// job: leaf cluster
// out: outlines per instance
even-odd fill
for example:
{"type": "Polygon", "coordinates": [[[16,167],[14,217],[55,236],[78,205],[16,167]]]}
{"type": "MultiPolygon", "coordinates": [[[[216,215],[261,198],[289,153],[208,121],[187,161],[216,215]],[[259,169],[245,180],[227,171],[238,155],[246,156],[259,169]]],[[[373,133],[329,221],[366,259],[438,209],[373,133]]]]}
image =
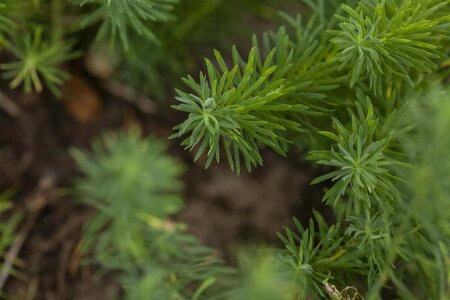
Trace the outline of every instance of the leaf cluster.
{"type": "Polygon", "coordinates": [[[77,53],[72,52],[72,45],[68,40],[64,43],[61,41],[54,42],[46,41],[43,35],[42,27],[38,27],[33,33],[27,33],[22,37],[17,38],[13,43],[7,45],[8,50],[13,54],[17,61],[10,62],[1,64],[0,67],[4,70],[3,77],[11,80],[10,87],[13,88],[23,85],[25,93],[29,93],[33,91],[42,92],[44,84],[43,81],[55,95],[59,95],[59,88],[69,76],[67,72],[60,68],[61,64],[77,56],[77,53]]]}
{"type": "Polygon", "coordinates": [[[333,119],[333,124],[336,129],[337,133],[325,131],[320,133],[332,139],[336,144],[329,150],[318,150],[310,152],[309,159],[315,161],[319,164],[329,166],[337,169],[315,179],[311,184],[316,184],[331,179],[335,184],[324,196],[323,200],[335,206],[347,195],[349,211],[354,210],[358,215],[362,208],[370,210],[374,201],[383,209],[389,208],[392,202],[400,199],[399,191],[394,184],[396,178],[388,168],[402,163],[389,157],[388,149],[390,142],[390,136],[378,140],[376,134],[379,120],[374,118],[373,106],[369,106],[368,116],[364,116],[361,106],[357,104],[359,115],[351,114],[351,129],[347,129],[337,119],[333,119]]]}
{"type": "Polygon", "coordinates": [[[392,82],[400,82],[404,81],[413,86],[418,74],[431,73],[437,69],[436,60],[441,57],[443,42],[448,39],[449,23],[449,16],[441,11],[448,10],[448,3],[441,1],[419,1],[409,0],[407,1],[361,1],[359,6],[354,9],[347,5],[341,6],[347,15],[338,17],[340,30],[329,31],[333,35],[337,36],[330,41],[338,46],[339,52],[336,58],[340,63],[339,70],[347,69],[350,77],[348,82],[352,88],[358,80],[368,78],[370,88],[377,93],[381,93],[383,89],[392,90],[392,82]]]}
{"type": "Polygon", "coordinates": [[[177,91],[179,104],[174,108],[187,113],[187,120],[176,127],[174,137],[187,135],[181,143],[188,149],[197,151],[196,159],[205,152],[207,156],[207,168],[215,158],[219,162],[224,152],[232,170],[239,172],[238,165],[242,160],[248,170],[262,164],[260,150],[267,146],[284,156],[289,146],[294,140],[297,148],[303,149],[305,145],[298,142],[305,135],[312,138],[306,140],[311,150],[309,159],[325,167],[325,174],[314,180],[313,184],[324,182],[328,185],[323,200],[334,209],[337,221],[332,227],[318,221],[318,233],[312,223],[307,230],[297,224],[299,235],[288,230],[282,241],[287,246],[283,259],[295,272],[283,279],[300,288],[299,297],[317,299],[338,297],[339,292],[354,288],[368,299],[380,299],[383,288],[392,284],[399,299],[446,299],[450,293],[448,287],[448,219],[448,173],[450,169],[446,134],[450,117],[447,108],[449,94],[433,84],[437,79],[444,83],[445,73],[439,73],[438,64],[448,56],[450,29],[450,2],[436,0],[362,0],[350,1],[306,1],[315,12],[305,26],[302,20],[283,15],[289,26],[264,36],[262,47],[255,38],[247,60],[242,59],[234,47],[232,51],[232,66],[216,51],[216,64],[206,60],[207,75],[201,74],[198,84],[190,75],[185,81],[192,91],[177,91]],[[368,277],[365,284],[354,274],[359,272],[368,277]],[[330,17],[330,7],[335,7],[334,17],[330,17]],[[248,125],[248,119],[258,123],[252,127],[248,125]],[[315,143],[321,135],[326,142],[315,143]]]}
{"type": "Polygon", "coordinates": [[[278,235],[285,245],[285,251],[281,253],[281,259],[286,265],[289,276],[294,283],[298,290],[297,294],[300,299],[312,296],[316,300],[327,296],[323,287],[326,282],[331,281],[340,286],[344,286],[354,274],[364,274],[363,264],[355,254],[350,251],[345,244],[339,224],[328,226],[323,218],[320,214],[315,213],[315,223],[311,218],[309,228],[305,229],[294,217],[294,221],[298,234],[287,228],[285,235],[278,235]]]}
{"type": "Polygon", "coordinates": [[[259,149],[264,145],[285,156],[289,142],[288,133],[301,131],[302,119],[292,118],[292,113],[302,116],[319,114],[324,110],[309,102],[326,97],[322,92],[337,88],[339,79],[327,77],[336,68],[327,62],[313,65],[314,58],[320,60],[325,50],[319,49],[315,37],[317,33],[308,28],[301,35],[301,19],[289,19],[290,23],[299,25],[297,46],[293,47],[293,42],[283,26],[277,33],[265,34],[261,46],[255,36],[253,40],[253,46],[246,61],[242,58],[234,46],[232,50],[232,68],[228,66],[220,53],[215,51],[217,67],[210,61],[206,59],[207,76],[201,73],[198,84],[190,75],[183,81],[196,93],[194,94],[177,90],[179,105],[174,107],[178,110],[189,113],[187,120],[174,128],[177,132],[172,137],[179,137],[189,134],[181,144],[191,151],[199,144],[196,159],[206,151],[208,158],[206,165],[208,167],[214,159],[220,161],[220,146],[223,148],[231,169],[239,173],[241,160],[249,172],[254,167],[263,164],[259,149]]]}
{"type": "Polygon", "coordinates": [[[233,48],[233,69],[228,67],[219,52],[214,52],[220,69],[215,68],[211,62],[207,59],[208,77],[200,73],[200,82],[196,83],[192,77],[188,77],[185,81],[198,95],[188,94],[178,90],[180,104],[175,108],[189,113],[190,117],[176,128],[179,132],[174,137],[183,135],[189,132],[193,133],[181,143],[191,150],[199,144],[196,159],[208,148],[208,157],[206,168],[210,165],[214,158],[218,161],[220,157],[220,143],[222,143],[231,169],[239,172],[241,155],[248,170],[263,163],[258,150],[258,144],[265,144],[284,156],[285,151],[282,142],[287,142],[278,137],[283,131],[300,129],[296,123],[282,118],[281,112],[291,109],[291,105],[276,101],[282,96],[290,92],[292,88],[285,86],[283,77],[292,67],[292,54],[286,54],[288,41],[286,35],[282,29],[277,36],[278,47],[271,50],[263,60],[256,45],[250,52],[247,62],[244,62],[235,48],[233,48]]]}
{"type": "Polygon", "coordinates": [[[141,139],[135,131],[106,135],[92,143],[92,154],[73,149],[73,155],[76,160],[80,170],[85,176],[77,183],[76,188],[83,202],[97,208],[98,212],[87,225],[84,237],[84,250],[92,254],[92,262],[100,265],[103,270],[120,271],[126,299],[162,299],[184,299],[184,295],[194,294],[193,285],[209,280],[221,270],[220,261],[211,249],[200,245],[196,239],[184,233],[184,226],[169,219],[169,215],[179,212],[182,204],[180,193],[181,186],[179,177],[183,169],[181,163],[166,155],[164,142],[154,139],[141,139]]]}
{"type": "Polygon", "coordinates": [[[437,1],[426,1],[416,6],[414,1],[381,1],[359,1],[354,10],[344,4],[338,11],[350,14],[347,18],[336,16],[322,24],[315,21],[323,19],[316,15],[304,26],[301,18],[284,17],[289,25],[289,30],[282,27],[276,34],[270,33],[264,36],[262,46],[254,39],[247,61],[243,60],[234,46],[232,52],[232,66],[228,67],[221,55],[215,50],[216,66],[207,59],[207,75],[201,74],[198,84],[191,76],[184,80],[193,92],[177,91],[181,104],[175,108],[188,113],[187,120],[175,128],[175,136],[190,135],[181,143],[191,150],[198,144],[198,153],[206,152],[208,156],[206,167],[215,159],[220,160],[220,147],[226,155],[232,169],[238,171],[237,163],[242,161],[248,170],[263,163],[258,150],[267,145],[281,154],[285,154],[287,145],[292,139],[291,131],[297,131],[300,124],[312,137],[318,125],[323,126],[321,120],[310,116],[330,115],[330,109],[341,109],[352,105],[351,99],[356,87],[376,96],[382,86],[387,97],[403,92],[403,80],[413,84],[425,74],[435,70],[439,59],[446,55],[445,44],[450,30],[448,16],[442,12],[449,10],[448,3],[437,1]],[[353,35],[359,30],[347,24],[375,31],[360,35],[362,40],[369,33],[384,40],[388,36],[395,45],[385,42],[370,47],[369,37],[361,46],[353,35]],[[243,120],[257,120],[259,125],[249,128],[248,124],[241,124],[243,120]],[[357,25],[359,21],[375,19],[376,25],[357,25]],[[323,28],[332,28],[327,33],[319,30],[323,28]],[[390,86],[382,85],[382,77],[390,86]],[[234,76],[234,68],[239,69],[234,76]],[[295,128],[291,122],[298,123],[295,128]],[[241,76],[247,70],[246,77],[241,76]]]}

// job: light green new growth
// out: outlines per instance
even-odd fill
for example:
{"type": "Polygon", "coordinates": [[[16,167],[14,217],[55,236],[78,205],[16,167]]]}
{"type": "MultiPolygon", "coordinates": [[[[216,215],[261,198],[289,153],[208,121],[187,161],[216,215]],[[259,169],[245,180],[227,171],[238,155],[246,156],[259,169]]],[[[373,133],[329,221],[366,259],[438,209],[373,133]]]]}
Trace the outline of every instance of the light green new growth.
{"type": "Polygon", "coordinates": [[[22,37],[19,37],[6,47],[13,54],[18,61],[0,64],[0,68],[4,70],[2,76],[11,80],[10,87],[15,88],[22,84],[26,93],[30,93],[34,90],[41,93],[43,89],[43,81],[55,95],[59,95],[59,88],[70,75],[60,67],[62,63],[77,56],[76,53],[71,52],[72,44],[67,41],[44,41],[42,28],[38,27],[33,34],[26,34],[22,37]]]}

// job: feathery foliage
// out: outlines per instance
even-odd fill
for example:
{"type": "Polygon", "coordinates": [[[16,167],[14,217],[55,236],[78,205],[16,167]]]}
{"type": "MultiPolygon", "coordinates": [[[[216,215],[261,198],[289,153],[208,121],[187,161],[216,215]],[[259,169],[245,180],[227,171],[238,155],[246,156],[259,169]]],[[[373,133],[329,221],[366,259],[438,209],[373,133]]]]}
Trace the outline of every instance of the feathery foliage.
{"type": "Polygon", "coordinates": [[[40,93],[43,89],[43,80],[51,91],[58,96],[59,88],[70,75],[60,68],[62,63],[78,55],[71,50],[72,44],[68,41],[46,41],[43,35],[42,28],[38,27],[33,34],[26,33],[23,37],[18,37],[6,48],[14,55],[18,61],[14,62],[4,63],[0,66],[4,70],[3,77],[11,79],[10,87],[15,88],[22,84],[25,92],[28,93],[34,90],[40,93]]]}
{"type": "Polygon", "coordinates": [[[289,278],[294,281],[298,290],[297,297],[301,299],[312,296],[315,300],[326,296],[323,286],[326,282],[331,281],[344,286],[349,281],[347,277],[352,275],[352,273],[363,273],[362,264],[354,253],[346,249],[343,236],[338,225],[328,226],[322,217],[317,212],[315,216],[317,227],[316,229],[313,220],[310,221],[309,228],[305,229],[295,218],[294,220],[298,234],[287,228],[285,236],[279,235],[285,245],[286,249],[282,256],[281,260],[288,266],[289,278]]]}
{"type": "Polygon", "coordinates": [[[114,40],[119,39],[126,50],[129,46],[130,30],[148,41],[156,42],[157,38],[151,28],[153,22],[167,22],[173,19],[171,12],[179,0],[132,0],[128,1],[116,0],[52,0],[47,2],[19,0],[2,0],[0,4],[0,49],[5,50],[14,56],[17,61],[3,64],[4,77],[12,79],[10,87],[15,88],[23,84],[25,93],[34,92],[43,92],[45,84],[57,96],[59,96],[59,89],[69,75],[61,68],[66,62],[78,56],[80,48],[74,51],[75,40],[72,35],[82,29],[95,24],[100,23],[97,34],[97,41],[112,41],[111,45],[115,45],[114,40]],[[79,9],[78,14],[73,15],[72,8],[76,6],[83,6],[83,9],[79,9]]]}
{"type": "MultiPolygon", "coordinates": [[[[448,134],[450,129],[449,90],[443,87],[448,71],[438,70],[450,53],[450,2],[446,0],[304,0],[312,12],[312,17],[281,15],[286,25],[252,40],[252,47],[245,55],[233,45],[230,56],[214,50],[214,60],[205,60],[206,70],[196,79],[189,75],[183,80],[190,91],[177,90],[178,110],[187,114],[186,120],[174,128],[173,138],[182,137],[182,145],[195,153],[195,160],[206,154],[206,167],[225,159],[233,171],[240,174],[241,164],[249,171],[263,164],[261,150],[267,147],[286,157],[290,146],[309,153],[308,159],[323,167],[323,174],[313,181],[327,185],[323,199],[335,212],[335,223],[330,225],[317,213],[306,229],[294,218],[295,230],[289,229],[279,236],[284,246],[258,255],[240,254],[240,267],[232,272],[222,266],[214,251],[185,233],[185,226],[169,218],[182,209],[180,176],[184,167],[165,153],[165,144],[155,139],[143,139],[135,132],[106,135],[92,144],[92,153],[74,150],[73,155],[83,175],[76,187],[82,201],[98,211],[86,228],[84,249],[103,272],[119,271],[125,299],[358,299],[381,299],[384,289],[391,288],[398,299],[448,299],[450,294],[450,206],[450,164],[448,134]]],[[[12,88],[22,86],[26,92],[42,92],[46,85],[56,96],[68,75],[61,66],[76,55],[71,35],[90,31],[76,31],[88,27],[97,29],[97,41],[110,43],[112,49],[130,53],[130,70],[141,70],[144,77],[159,72],[159,63],[173,64],[166,56],[167,48],[188,41],[196,27],[221,1],[191,1],[198,11],[175,11],[178,0],[74,0],[76,18],[63,18],[71,7],[61,0],[49,1],[20,16],[14,9],[27,1],[0,0],[0,49],[15,60],[0,65],[12,88]],[[187,15],[173,31],[155,26],[176,19],[175,14],[187,15]],[[158,34],[169,36],[159,51],[150,53],[158,45],[158,34]],[[51,16],[50,24],[40,24],[42,16],[51,16]],[[150,68],[142,63],[148,51],[150,56],[150,68]],[[140,52],[136,40],[147,45],[140,52]]],[[[19,216],[2,225],[1,251],[8,247],[19,216]]]]}
{"type": "Polygon", "coordinates": [[[358,80],[368,78],[370,88],[377,93],[381,93],[384,85],[387,90],[391,89],[392,82],[398,82],[405,81],[411,85],[418,79],[416,75],[430,73],[437,68],[436,60],[442,56],[443,41],[448,40],[449,22],[449,16],[441,11],[448,9],[448,2],[438,1],[421,1],[407,0],[405,1],[363,1],[355,10],[346,4],[342,6],[346,16],[339,16],[339,29],[330,32],[337,36],[330,41],[338,46],[339,52],[336,58],[340,63],[339,69],[345,69],[350,74],[349,83],[352,88],[358,80]]]}
{"type": "Polygon", "coordinates": [[[351,130],[346,129],[337,119],[332,120],[338,134],[326,131],[321,133],[335,141],[337,145],[330,150],[317,150],[310,153],[309,158],[319,164],[333,167],[337,169],[316,179],[311,183],[315,184],[330,179],[336,184],[324,195],[324,200],[336,206],[338,201],[342,201],[343,195],[349,195],[348,205],[353,207],[357,214],[364,208],[370,209],[374,200],[380,208],[390,207],[392,202],[400,198],[399,192],[393,183],[395,177],[387,167],[401,163],[390,158],[386,153],[390,141],[389,137],[378,140],[376,138],[376,132],[379,121],[374,118],[373,106],[370,106],[366,118],[358,120],[357,115],[352,115],[351,130]]]}
{"type": "Polygon", "coordinates": [[[77,0],[73,2],[80,5],[88,5],[93,7],[92,11],[82,16],[80,23],[84,27],[100,22],[101,24],[97,34],[97,38],[102,40],[119,38],[126,50],[129,46],[129,31],[132,30],[136,32],[143,38],[154,43],[157,39],[150,26],[152,22],[166,22],[173,19],[171,12],[178,0],[130,0],[126,1],[120,0],[77,0]]]}
{"type": "MultiPolygon", "coordinates": [[[[239,172],[239,165],[242,160],[248,170],[263,163],[260,151],[266,145],[284,156],[292,141],[299,149],[310,148],[309,159],[328,169],[312,183],[326,182],[330,186],[322,199],[335,210],[336,224],[329,226],[319,218],[317,231],[313,223],[305,230],[297,221],[298,235],[289,230],[281,238],[287,249],[279,257],[291,267],[291,275],[281,278],[292,283],[298,290],[286,299],[325,299],[348,299],[341,295],[354,291],[352,298],[381,299],[384,287],[393,286],[397,297],[401,299],[446,299],[450,296],[448,267],[449,257],[449,203],[448,175],[450,168],[446,133],[450,116],[446,108],[450,97],[447,91],[443,91],[433,83],[446,77],[445,72],[439,73],[438,66],[448,55],[450,48],[450,2],[437,0],[395,0],[325,1],[305,1],[315,12],[308,22],[283,15],[289,26],[265,35],[261,47],[255,37],[248,58],[244,61],[233,46],[231,68],[219,52],[215,51],[216,64],[206,60],[207,75],[201,73],[198,84],[190,75],[185,80],[192,92],[177,91],[179,104],[174,108],[189,114],[186,120],[176,127],[174,137],[185,136],[182,143],[188,150],[197,150],[196,159],[205,152],[208,156],[206,167],[226,156],[232,170],[239,172]],[[325,138],[316,144],[319,135],[325,138]]],[[[278,262],[272,273],[275,282],[279,277],[278,262]]]]}
{"type": "MultiPolygon", "coordinates": [[[[278,71],[273,61],[276,57],[274,49],[263,61],[255,48],[251,50],[246,64],[238,62],[241,58],[234,47],[233,54],[234,67],[230,70],[219,53],[215,52],[222,74],[207,60],[209,82],[205,75],[201,74],[199,85],[190,77],[184,81],[196,92],[198,96],[178,91],[179,96],[177,100],[184,102],[175,108],[190,113],[191,117],[178,127],[180,136],[192,131],[192,135],[182,142],[188,148],[192,150],[195,146],[200,145],[196,159],[208,148],[208,159],[206,166],[207,168],[215,157],[218,162],[220,156],[219,143],[223,143],[231,169],[239,171],[241,154],[248,169],[263,162],[258,151],[257,143],[262,143],[271,147],[281,154],[284,154],[283,146],[279,138],[279,133],[288,129],[297,130],[299,126],[293,122],[283,120],[277,113],[288,110],[291,106],[275,101],[281,96],[288,92],[289,88],[283,86],[283,76],[291,67],[291,55],[279,56],[279,64],[286,67],[278,71]]],[[[280,41],[286,45],[287,41],[280,32],[280,41]]]]}
{"type": "Polygon", "coordinates": [[[284,155],[290,138],[285,136],[286,131],[298,130],[299,125],[303,124],[304,129],[316,128],[315,120],[305,119],[305,115],[319,114],[328,108],[329,101],[334,107],[349,106],[348,101],[336,97],[330,93],[341,85],[339,92],[348,95],[358,80],[358,87],[364,88],[368,86],[378,92],[381,87],[381,76],[390,84],[395,81],[396,86],[386,86],[385,95],[403,91],[401,83],[403,78],[412,84],[412,78],[420,79],[423,74],[436,69],[437,61],[447,53],[442,44],[449,38],[450,26],[448,3],[439,1],[426,1],[416,6],[414,1],[360,1],[354,10],[344,5],[343,10],[352,15],[347,18],[335,17],[327,21],[323,18],[315,17],[304,27],[301,18],[285,17],[291,28],[290,32],[282,27],[277,34],[265,34],[261,48],[255,37],[247,61],[243,60],[234,46],[232,51],[233,65],[229,68],[220,54],[215,52],[218,68],[207,59],[207,75],[200,74],[199,84],[190,75],[185,81],[194,94],[178,90],[177,100],[182,102],[175,108],[189,114],[185,122],[176,127],[174,137],[190,134],[181,143],[191,150],[198,146],[198,156],[204,152],[208,154],[207,167],[214,159],[219,160],[221,145],[233,170],[239,171],[240,154],[247,169],[263,164],[258,150],[265,145],[284,155]],[[389,37],[390,43],[379,42],[373,46],[368,38],[361,46],[352,36],[362,26],[361,31],[369,27],[367,35],[361,34],[363,40],[369,33],[375,36],[383,30],[380,40],[389,37]],[[364,17],[363,12],[367,15],[372,12],[376,21],[375,25],[357,25],[360,20],[369,22],[369,17],[364,17]],[[324,27],[333,29],[325,33],[318,30],[324,27]],[[380,71],[386,63],[390,65],[388,69],[380,71]],[[363,77],[363,70],[372,76],[363,77]],[[317,25],[317,19],[326,23],[317,25]],[[254,121],[249,127],[248,120],[254,121]],[[397,6],[391,3],[404,3],[397,6]],[[390,16],[394,11],[396,16],[390,16]]]}
{"type": "MultiPolygon", "coordinates": [[[[239,173],[241,157],[248,171],[253,167],[263,164],[259,151],[261,145],[269,146],[281,155],[285,155],[289,141],[285,132],[297,132],[301,130],[301,120],[286,118],[288,112],[295,112],[300,115],[318,114],[314,108],[310,107],[309,100],[326,97],[320,92],[336,88],[338,79],[320,79],[315,82],[311,80],[317,76],[327,77],[333,68],[327,62],[312,66],[308,59],[317,45],[314,40],[315,33],[306,33],[298,37],[298,49],[291,46],[291,41],[285,29],[281,28],[276,34],[265,34],[263,41],[264,50],[261,49],[255,36],[247,61],[243,60],[234,46],[232,51],[233,67],[229,68],[219,52],[215,51],[218,68],[206,59],[208,77],[201,72],[199,84],[190,76],[183,81],[196,93],[192,94],[177,90],[178,95],[177,100],[181,102],[175,109],[189,113],[188,119],[174,129],[178,132],[172,136],[176,137],[191,134],[181,143],[191,150],[198,146],[196,158],[206,151],[208,156],[206,167],[210,165],[214,157],[218,162],[220,158],[220,146],[222,144],[231,169],[239,173]],[[287,98],[289,96],[305,100],[300,102],[287,98]]],[[[290,20],[301,26],[300,19],[290,20]]]]}
{"type": "Polygon", "coordinates": [[[77,183],[76,187],[83,202],[98,208],[98,213],[87,226],[85,236],[85,250],[93,252],[93,261],[107,270],[117,270],[122,272],[122,283],[125,290],[125,299],[183,299],[184,295],[193,294],[192,284],[213,280],[215,274],[221,269],[218,265],[220,261],[209,248],[199,245],[196,239],[183,233],[184,226],[169,220],[168,216],[179,211],[182,204],[180,193],[181,186],[179,178],[183,168],[179,162],[165,154],[165,144],[157,139],[141,139],[136,132],[123,133],[106,135],[92,143],[92,154],[74,150],[73,155],[85,177],[77,183]]]}

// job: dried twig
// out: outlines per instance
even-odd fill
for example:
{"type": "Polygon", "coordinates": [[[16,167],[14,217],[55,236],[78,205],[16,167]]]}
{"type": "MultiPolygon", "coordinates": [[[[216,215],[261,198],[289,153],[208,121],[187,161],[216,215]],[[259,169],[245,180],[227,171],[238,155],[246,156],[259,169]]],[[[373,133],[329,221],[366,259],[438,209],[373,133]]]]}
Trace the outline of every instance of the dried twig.
{"type": "Polygon", "coordinates": [[[332,299],[339,300],[364,300],[364,299],[358,292],[357,288],[352,286],[348,286],[346,287],[341,291],[339,291],[335,285],[330,284],[327,282],[324,283],[324,288],[327,293],[332,299]]]}
{"type": "Polygon", "coordinates": [[[10,274],[16,259],[24,243],[36,220],[36,219],[43,207],[47,205],[49,201],[49,194],[53,189],[55,185],[55,179],[52,175],[47,175],[42,177],[35,191],[26,201],[28,211],[28,215],[21,229],[14,240],[5,257],[5,261],[0,272],[0,290],[2,290],[10,274]]]}
{"type": "Polygon", "coordinates": [[[135,105],[139,109],[143,112],[147,114],[152,114],[156,112],[157,108],[155,102],[151,99],[139,93],[135,90],[129,86],[117,81],[104,82],[103,86],[109,93],[126,101],[135,105]]]}
{"type": "Polygon", "coordinates": [[[11,116],[17,118],[21,113],[21,111],[18,105],[12,100],[2,92],[0,90],[0,107],[7,113],[11,116]]]}

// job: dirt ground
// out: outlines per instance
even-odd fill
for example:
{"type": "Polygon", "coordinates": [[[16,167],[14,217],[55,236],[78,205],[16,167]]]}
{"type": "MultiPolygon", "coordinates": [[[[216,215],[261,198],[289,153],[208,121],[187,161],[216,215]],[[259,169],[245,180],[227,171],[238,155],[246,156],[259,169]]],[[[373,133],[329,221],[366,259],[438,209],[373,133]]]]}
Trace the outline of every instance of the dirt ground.
{"type": "MultiPolygon", "coordinates": [[[[16,112],[12,114],[0,109],[0,189],[4,190],[13,186],[17,192],[14,199],[24,216],[17,235],[22,240],[17,249],[18,264],[15,268],[20,272],[17,277],[10,276],[6,283],[6,290],[12,299],[114,299],[120,289],[115,283],[113,274],[100,278],[92,268],[84,263],[84,258],[80,251],[82,227],[95,212],[90,208],[77,203],[71,189],[77,174],[74,163],[67,151],[72,147],[87,148],[94,137],[105,131],[137,127],[147,134],[165,139],[170,135],[172,127],[182,120],[183,115],[171,109],[167,103],[160,103],[137,96],[126,87],[116,83],[92,85],[88,75],[77,75],[64,86],[62,100],[57,100],[49,94],[25,96],[19,93],[11,93],[3,95],[16,104],[16,112]]],[[[242,243],[259,243],[274,244],[278,243],[275,233],[290,224],[293,214],[305,221],[311,214],[312,208],[321,208],[319,192],[322,188],[309,186],[313,173],[306,164],[300,162],[300,154],[293,153],[288,160],[268,151],[264,152],[265,166],[249,174],[236,175],[229,171],[226,164],[215,165],[208,170],[204,170],[202,161],[193,162],[193,155],[180,147],[178,140],[170,141],[169,153],[182,159],[189,168],[184,177],[186,207],[176,218],[189,226],[189,231],[206,244],[217,248],[225,259],[232,264],[233,250],[242,243]]],[[[7,87],[0,87],[3,92],[7,87]]]]}

